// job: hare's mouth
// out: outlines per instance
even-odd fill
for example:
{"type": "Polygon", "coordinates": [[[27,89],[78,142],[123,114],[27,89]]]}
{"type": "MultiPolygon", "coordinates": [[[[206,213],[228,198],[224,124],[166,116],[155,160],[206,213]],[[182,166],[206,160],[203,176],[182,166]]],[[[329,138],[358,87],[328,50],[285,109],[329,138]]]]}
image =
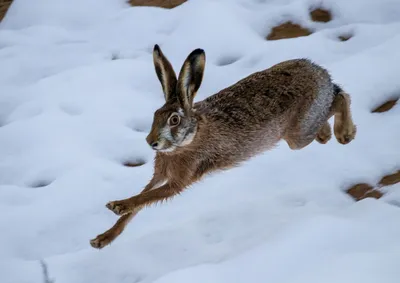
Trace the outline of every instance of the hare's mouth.
{"type": "Polygon", "coordinates": [[[176,148],[175,146],[172,146],[167,148],[161,149],[156,150],[159,152],[161,152],[165,153],[174,151],[176,148]]]}
{"type": "Polygon", "coordinates": [[[171,152],[175,150],[176,146],[175,146],[169,141],[165,139],[161,139],[161,140],[157,142],[157,146],[153,146],[153,150],[160,152],[171,152]]]}

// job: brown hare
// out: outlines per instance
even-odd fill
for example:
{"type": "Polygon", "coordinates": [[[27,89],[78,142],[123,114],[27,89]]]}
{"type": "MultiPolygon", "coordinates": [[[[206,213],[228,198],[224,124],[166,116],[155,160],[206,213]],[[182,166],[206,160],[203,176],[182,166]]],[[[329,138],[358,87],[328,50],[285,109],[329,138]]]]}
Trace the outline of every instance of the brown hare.
{"type": "Polygon", "coordinates": [[[229,169],[254,156],[275,146],[283,138],[291,149],[298,150],[310,144],[314,139],[324,144],[331,138],[331,128],[327,120],[334,115],[334,134],[339,143],[346,144],[353,140],[356,134],[356,127],[353,123],[350,107],[350,97],[337,85],[333,83],[327,71],[316,64],[306,59],[289,60],[275,65],[265,70],[256,72],[200,102],[193,103],[194,98],[202,82],[206,59],[203,49],[193,50],[186,59],[177,78],[172,66],[159,47],[155,45],[153,55],[156,74],[161,83],[166,103],[155,112],[151,130],[146,139],[148,144],[156,151],[153,177],[140,194],[121,200],[109,202],[106,206],[117,215],[121,216],[114,226],[91,241],[91,245],[96,248],[103,248],[120,235],[127,224],[143,207],[171,198],[207,174],[217,170],[229,169]]]}

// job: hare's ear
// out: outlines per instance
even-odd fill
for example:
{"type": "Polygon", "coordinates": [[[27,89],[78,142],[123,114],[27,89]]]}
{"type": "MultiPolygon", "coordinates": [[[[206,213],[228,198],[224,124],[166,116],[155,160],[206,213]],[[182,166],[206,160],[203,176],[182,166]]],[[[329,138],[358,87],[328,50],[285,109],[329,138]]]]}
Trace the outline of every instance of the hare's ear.
{"type": "Polygon", "coordinates": [[[158,78],[161,83],[164,94],[165,100],[168,101],[176,98],[176,90],[177,80],[176,75],[173,69],[171,64],[165,56],[161,50],[158,44],[155,44],[153,51],[153,60],[155,68],[156,73],[158,78]]]}
{"type": "Polygon", "coordinates": [[[177,90],[178,98],[180,102],[185,110],[190,110],[192,107],[194,98],[201,84],[203,77],[205,66],[206,59],[204,49],[196,49],[190,53],[184,63],[180,71],[177,86],[177,90]]]}

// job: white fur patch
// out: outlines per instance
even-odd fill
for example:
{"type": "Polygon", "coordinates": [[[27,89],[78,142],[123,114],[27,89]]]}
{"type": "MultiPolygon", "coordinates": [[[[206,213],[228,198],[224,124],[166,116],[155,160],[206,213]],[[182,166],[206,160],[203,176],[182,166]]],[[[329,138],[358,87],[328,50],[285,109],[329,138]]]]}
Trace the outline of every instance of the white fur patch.
{"type": "Polygon", "coordinates": [[[162,75],[162,79],[164,83],[166,93],[169,93],[168,84],[167,79],[166,72],[162,64],[161,63],[162,75]]]}
{"type": "Polygon", "coordinates": [[[190,65],[188,64],[186,64],[183,71],[183,76],[182,81],[183,85],[182,86],[184,89],[185,90],[188,88],[191,76],[190,69],[190,65]]]}
{"type": "Polygon", "coordinates": [[[171,147],[164,149],[157,150],[160,152],[171,152],[175,150],[177,148],[175,146],[171,146],[171,147]]]}
{"type": "Polygon", "coordinates": [[[196,134],[196,132],[194,132],[186,136],[186,139],[182,141],[181,145],[184,146],[186,146],[190,144],[193,140],[196,134]]]}
{"type": "Polygon", "coordinates": [[[156,189],[164,185],[168,182],[168,179],[164,179],[166,180],[163,180],[155,184],[149,191],[156,189]]]}
{"type": "Polygon", "coordinates": [[[164,148],[166,141],[168,141],[173,142],[173,138],[169,126],[165,126],[160,132],[160,137],[158,141],[158,145],[155,149],[160,152],[170,152],[176,149],[175,145],[165,149],[164,148]]]}
{"type": "Polygon", "coordinates": [[[172,137],[170,128],[168,127],[170,126],[166,126],[160,131],[160,135],[161,137],[170,141],[172,141],[172,137]]]}

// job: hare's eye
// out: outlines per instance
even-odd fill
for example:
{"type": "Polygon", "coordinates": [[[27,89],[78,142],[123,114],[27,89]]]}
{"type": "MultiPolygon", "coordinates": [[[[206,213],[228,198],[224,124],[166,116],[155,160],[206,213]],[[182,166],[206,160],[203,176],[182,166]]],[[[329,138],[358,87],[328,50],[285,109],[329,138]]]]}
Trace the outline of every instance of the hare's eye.
{"type": "Polygon", "coordinates": [[[168,122],[170,126],[175,126],[179,124],[180,122],[180,116],[175,114],[173,115],[169,118],[168,122]]]}

